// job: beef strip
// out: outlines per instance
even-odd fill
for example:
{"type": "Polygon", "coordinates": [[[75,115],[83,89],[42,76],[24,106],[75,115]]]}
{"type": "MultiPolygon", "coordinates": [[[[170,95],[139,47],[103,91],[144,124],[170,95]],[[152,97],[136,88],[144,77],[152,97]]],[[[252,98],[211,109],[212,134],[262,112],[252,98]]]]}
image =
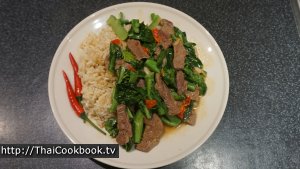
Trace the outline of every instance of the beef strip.
{"type": "Polygon", "coordinates": [[[144,58],[149,58],[149,54],[148,56],[147,52],[145,52],[143,47],[140,42],[140,41],[132,39],[128,39],[127,41],[127,45],[130,50],[135,56],[137,60],[140,60],[144,58]]]}
{"type": "Polygon", "coordinates": [[[196,117],[197,117],[195,112],[193,110],[189,118],[186,122],[187,124],[191,125],[195,125],[196,121],[196,117]]]}
{"type": "Polygon", "coordinates": [[[156,60],[157,60],[160,53],[161,52],[161,48],[158,46],[156,46],[154,54],[155,54],[154,57],[156,60]]]}
{"type": "Polygon", "coordinates": [[[177,41],[173,43],[174,51],[174,57],[173,62],[174,68],[178,70],[179,69],[183,69],[184,67],[186,54],[186,50],[181,40],[177,40],[177,41]]]}
{"type": "Polygon", "coordinates": [[[163,134],[164,130],[164,127],[162,122],[157,114],[153,114],[152,119],[144,119],[144,123],[146,124],[142,139],[140,143],[136,145],[136,149],[144,152],[148,152],[152,149],[158,144],[160,139],[163,134]]]}
{"type": "Polygon", "coordinates": [[[162,19],[160,22],[161,28],[158,32],[161,42],[160,40],[160,46],[161,44],[163,48],[166,49],[172,44],[172,40],[171,35],[174,34],[174,28],[173,23],[165,19],[162,19]]]}
{"type": "Polygon", "coordinates": [[[131,124],[129,120],[128,114],[126,112],[126,106],[122,104],[117,106],[117,127],[119,131],[118,136],[117,134],[116,140],[118,144],[123,145],[129,142],[130,137],[132,137],[132,128],[131,124]]]}
{"type": "Polygon", "coordinates": [[[155,85],[155,89],[159,92],[160,96],[162,97],[168,108],[168,114],[171,115],[177,115],[180,111],[178,103],[175,100],[172,96],[170,90],[162,80],[160,74],[157,73],[155,76],[156,81],[155,85]]]}
{"type": "Polygon", "coordinates": [[[177,89],[178,93],[181,94],[185,93],[187,89],[187,82],[184,77],[184,73],[181,71],[177,71],[176,77],[177,89]]]}

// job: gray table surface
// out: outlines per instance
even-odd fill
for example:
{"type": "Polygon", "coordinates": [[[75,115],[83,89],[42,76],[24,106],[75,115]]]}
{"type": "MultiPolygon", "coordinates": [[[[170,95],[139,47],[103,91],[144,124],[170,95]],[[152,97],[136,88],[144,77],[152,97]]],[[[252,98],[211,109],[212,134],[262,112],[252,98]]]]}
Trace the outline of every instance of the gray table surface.
{"type": "MultiPolygon", "coordinates": [[[[227,169],[244,168],[300,168],[300,45],[300,41],[295,22],[289,1],[280,0],[268,1],[234,1],[224,0],[212,1],[208,0],[172,1],[155,1],[170,6],[182,11],[199,21],[214,37],[222,50],[228,66],[230,78],[230,93],[227,107],[222,120],[213,134],[201,147],[185,158],[164,168],[223,168],[227,169]]],[[[36,0],[26,1],[10,1],[0,0],[0,63],[0,92],[2,96],[0,100],[0,143],[71,143],[61,130],[53,116],[48,99],[48,74],[53,56],[62,39],[76,24],[89,15],[101,9],[122,2],[117,0],[95,1],[76,0],[60,1],[40,1],[36,0]]],[[[90,159],[0,159],[0,168],[83,168],[87,169],[102,168],[113,168],[90,159]]]]}

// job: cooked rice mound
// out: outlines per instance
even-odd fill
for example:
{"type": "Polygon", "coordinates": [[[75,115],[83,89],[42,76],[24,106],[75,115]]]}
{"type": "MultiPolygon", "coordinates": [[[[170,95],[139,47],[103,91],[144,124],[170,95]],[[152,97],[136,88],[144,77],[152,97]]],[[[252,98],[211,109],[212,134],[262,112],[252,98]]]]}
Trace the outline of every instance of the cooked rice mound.
{"type": "Polygon", "coordinates": [[[98,124],[102,127],[105,120],[113,115],[113,113],[109,113],[108,109],[111,105],[111,99],[113,87],[115,86],[115,77],[110,72],[106,70],[104,63],[106,58],[109,54],[109,45],[112,40],[117,38],[110,27],[105,27],[97,34],[93,33],[89,34],[87,38],[83,42],[80,47],[79,71],[79,75],[81,78],[83,87],[82,90],[83,98],[82,103],[85,110],[92,119],[96,120],[98,124]]]}

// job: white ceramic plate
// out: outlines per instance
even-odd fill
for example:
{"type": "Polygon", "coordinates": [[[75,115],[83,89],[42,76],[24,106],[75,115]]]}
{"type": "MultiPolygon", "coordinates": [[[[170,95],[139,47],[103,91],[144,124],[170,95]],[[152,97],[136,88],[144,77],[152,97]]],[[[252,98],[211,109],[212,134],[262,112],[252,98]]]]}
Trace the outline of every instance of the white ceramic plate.
{"type": "Polygon", "coordinates": [[[206,95],[201,99],[201,103],[198,109],[197,122],[195,126],[184,126],[171,133],[166,133],[161,140],[158,146],[148,153],[134,151],[129,153],[120,148],[120,158],[105,159],[96,159],[102,162],[114,166],[124,168],[151,168],[163,166],[174,162],[183,158],[195,150],[206,141],[213,132],[222,118],[227,102],[229,90],[229,80],[227,66],[223,55],[219,47],[214,39],[205,28],[191,17],[175,9],[162,5],[150,3],[135,2],[133,3],[126,3],[113,6],[103,9],[87,17],[73,28],[64,39],[57,50],[53,59],[49,75],[48,89],[50,102],[53,113],[59,125],[71,141],[78,144],[112,144],[117,143],[112,138],[103,135],[88,125],[84,124],[81,119],[75,115],[69,103],[62,74],[63,68],[70,77],[72,77],[73,71],[68,59],[68,54],[71,50],[75,56],[80,44],[87,36],[89,32],[97,32],[106,25],[107,18],[111,15],[117,15],[122,11],[127,19],[137,18],[146,22],[144,23],[150,23],[150,14],[155,13],[173,22],[175,26],[186,32],[189,40],[197,44],[197,50],[208,74],[207,80],[208,90],[206,95]]]}

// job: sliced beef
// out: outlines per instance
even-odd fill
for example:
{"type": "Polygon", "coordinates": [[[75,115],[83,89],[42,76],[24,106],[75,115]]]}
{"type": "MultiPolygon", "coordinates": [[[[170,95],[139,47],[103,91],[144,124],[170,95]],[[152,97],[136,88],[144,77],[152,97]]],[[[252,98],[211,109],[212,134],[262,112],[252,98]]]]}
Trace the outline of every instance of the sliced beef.
{"type": "Polygon", "coordinates": [[[176,77],[176,81],[177,85],[178,93],[181,94],[185,93],[187,90],[187,82],[184,77],[184,73],[181,71],[177,71],[176,77]]]}
{"type": "Polygon", "coordinates": [[[131,124],[129,120],[128,114],[126,112],[126,106],[122,104],[117,106],[117,127],[119,131],[118,136],[117,134],[116,141],[119,143],[117,144],[123,145],[127,143],[132,135],[132,128],[131,124]]]}
{"type": "Polygon", "coordinates": [[[188,120],[185,122],[190,125],[195,125],[196,121],[196,117],[197,117],[195,112],[193,111],[190,116],[188,120]]]}
{"type": "Polygon", "coordinates": [[[157,114],[153,114],[152,119],[148,120],[149,119],[144,119],[144,123],[146,124],[142,139],[140,143],[136,145],[136,149],[144,152],[148,152],[158,144],[160,139],[163,134],[164,130],[164,127],[162,122],[157,114]]]}
{"type": "Polygon", "coordinates": [[[162,97],[168,108],[168,114],[171,115],[177,115],[180,111],[178,103],[175,100],[172,96],[170,90],[162,80],[160,74],[156,74],[155,77],[156,81],[155,88],[159,93],[161,97],[162,97]]]}
{"type": "Polygon", "coordinates": [[[158,46],[156,46],[154,54],[155,54],[154,57],[156,59],[158,59],[158,57],[161,51],[161,48],[158,46]]]}
{"type": "Polygon", "coordinates": [[[198,86],[195,90],[196,91],[190,92],[192,91],[186,91],[186,96],[192,97],[191,98],[192,100],[199,101],[200,97],[199,98],[200,91],[198,86]]]}
{"type": "Polygon", "coordinates": [[[166,49],[172,44],[172,40],[171,35],[174,34],[174,28],[173,23],[165,19],[162,19],[160,22],[161,28],[158,33],[161,41],[160,40],[160,44],[164,47],[162,48],[166,49]]]}
{"type": "Polygon", "coordinates": [[[127,45],[130,50],[135,56],[137,60],[140,60],[144,58],[149,58],[149,56],[145,50],[144,52],[144,49],[140,42],[140,41],[132,39],[128,39],[127,41],[127,45]]]}
{"type": "Polygon", "coordinates": [[[170,34],[168,35],[174,34],[174,27],[172,22],[166,19],[161,19],[159,24],[161,25],[161,30],[165,33],[170,34]]]}
{"type": "Polygon", "coordinates": [[[140,79],[137,84],[137,87],[145,88],[145,80],[144,79],[140,79]]]}
{"type": "Polygon", "coordinates": [[[177,40],[177,41],[173,43],[174,51],[174,55],[173,64],[175,69],[183,69],[184,67],[186,54],[186,50],[184,46],[183,47],[183,42],[181,40],[177,40]]]}

